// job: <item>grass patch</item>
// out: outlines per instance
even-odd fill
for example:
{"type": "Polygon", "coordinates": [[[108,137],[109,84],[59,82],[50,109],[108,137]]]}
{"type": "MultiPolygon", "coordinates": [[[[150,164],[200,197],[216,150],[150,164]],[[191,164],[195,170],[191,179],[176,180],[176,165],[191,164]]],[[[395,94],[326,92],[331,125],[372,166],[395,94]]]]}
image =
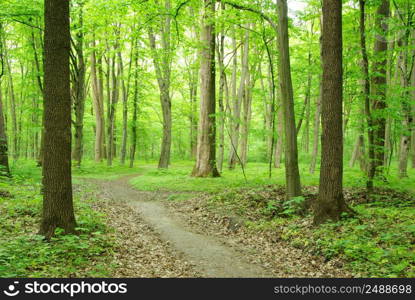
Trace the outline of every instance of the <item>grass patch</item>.
{"type": "Polygon", "coordinates": [[[43,237],[36,234],[39,226],[41,206],[40,185],[38,179],[28,178],[16,174],[13,179],[0,179],[0,190],[9,192],[6,194],[0,193],[0,277],[109,277],[114,266],[112,264],[112,254],[114,243],[111,237],[109,228],[105,225],[105,216],[92,209],[92,199],[81,200],[78,196],[74,198],[79,235],[62,235],[58,228],[56,236],[49,242],[44,242],[43,237]]]}
{"type": "MultiPolygon", "coordinates": [[[[136,188],[140,190],[153,191],[193,191],[213,193],[228,190],[226,189],[249,187],[259,187],[272,184],[285,185],[285,172],[284,168],[277,169],[273,168],[271,178],[269,178],[269,173],[268,164],[264,163],[248,163],[245,170],[247,181],[245,181],[241,168],[237,166],[236,170],[228,170],[225,166],[219,178],[196,178],[190,176],[192,169],[194,163],[189,161],[181,161],[173,163],[168,169],[157,169],[155,164],[137,164],[141,167],[135,170],[143,175],[129,181],[136,188]]],[[[415,192],[415,186],[414,181],[415,173],[415,169],[408,170],[409,174],[408,178],[400,179],[395,176],[397,172],[394,166],[387,176],[388,183],[382,182],[374,183],[379,186],[386,187],[402,191],[415,192]]],[[[345,167],[344,174],[344,187],[351,187],[362,188],[366,186],[366,175],[357,167],[353,168],[345,167]]],[[[319,183],[319,171],[318,168],[314,174],[309,174],[309,164],[300,164],[301,181],[303,186],[317,186],[319,183]]],[[[101,174],[106,174],[105,171],[101,174]]]]}

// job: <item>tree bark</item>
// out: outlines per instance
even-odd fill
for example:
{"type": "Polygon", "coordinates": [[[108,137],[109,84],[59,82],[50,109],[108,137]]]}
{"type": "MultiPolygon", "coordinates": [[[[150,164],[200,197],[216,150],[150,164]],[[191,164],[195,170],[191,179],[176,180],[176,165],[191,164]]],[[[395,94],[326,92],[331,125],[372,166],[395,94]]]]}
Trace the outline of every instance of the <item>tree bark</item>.
{"type": "MultiPolygon", "coordinates": [[[[91,63],[92,91],[93,105],[95,113],[95,129],[95,136],[94,157],[96,162],[101,162],[104,156],[104,148],[103,146],[105,133],[104,118],[103,87],[102,79],[98,77],[97,71],[97,67],[96,50],[94,49],[91,54],[91,63]]],[[[92,41],[92,47],[95,48],[95,40],[92,41]]]]}
{"type": "Polygon", "coordinates": [[[402,114],[403,118],[402,123],[403,127],[403,131],[401,135],[400,147],[399,160],[398,173],[398,177],[401,178],[408,177],[407,170],[408,160],[410,149],[412,129],[413,118],[411,106],[411,93],[409,92],[411,77],[411,73],[408,74],[408,57],[407,49],[409,41],[410,33],[408,28],[406,34],[398,42],[398,46],[402,49],[399,56],[398,61],[399,68],[400,72],[400,80],[401,86],[404,90],[401,99],[402,114]]]}
{"type": "Polygon", "coordinates": [[[134,85],[133,106],[133,112],[131,130],[131,138],[130,159],[130,163],[129,167],[132,168],[134,165],[137,141],[137,126],[138,104],[138,55],[136,54],[134,58],[134,85]]]}
{"type": "MultiPolygon", "coordinates": [[[[112,165],[112,162],[115,155],[115,122],[116,108],[119,98],[119,86],[120,68],[116,68],[116,58],[115,53],[112,57],[111,68],[111,79],[112,85],[111,83],[112,92],[108,91],[109,102],[108,109],[109,113],[108,122],[108,129],[107,127],[108,135],[107,160],[107,165],[110,166],[112,165]]],[[[114,47],[114,50],[117,51],[119,46],[117,41],[114,47]]],[[[110,73],[110,70],[107,71],[110,73]]]]}
{"type": "Polygon", "coordinates": [[[14,82],[12,74],[13,74],[11,67],[10,59],[8,55],[8,52],[5,45],[4,50],[5,59],[7,66],[8,75],[9,83],[8,87],[9,89],[9,97],[11,118],[12,128],[11,141],[12,139],[12,149],[11,153],[14,160],[17,160],[19,156],[18,141],[18,127],[17,123],[16,104],[16,96],[14,86],[14,82]]]}
{"type": "Polygon", "coordinates": [[[75,116],[75,123],[74,121],[75,133],[74,135],[75,143],[72,156],[76,163],[76,167],[80,167],[83,154],[83,134],[85,103],[85,95],[86,67],[84,57],[84,51],[83,14],[82,3],[79,14],[79,31],[75,37],[74,48],[76,57],[74,57],[72,62],[73,68],[73,74],[72,78],[74,83],[73,88],[73,100],[75,116]]]}
{"type": "MultiPolygon", "coordinates": [[[[120,161],[121,165],[124,165],[125,163],[127,148],[127,140],[128,130],[127,126],[128,122],[128,109],[127,102],[128,98],[125,80],[124,79],[124,66],[121,53],[121,50],[119,50],[118,55],[118,61],[120,72],[120,77],[121,77],[120,81],[122,96],[123,112],[122,110],[123,115],[122,124],[122,132],[121,151],[120,161]]],[[[127,85],[129,84],[129,80],[127,80],[127,85]]]]}
{"type": "Polygon", "coordinates": [[[220,176],[216,166],[216,125],[215,108],[216,104],[215,85],[215,27],[214,23],[215,9],[215,0],[204,0],[204,9],[201,38],[201,43],[203,47],[201,51],[201,68],[200,72],[201,78],[201,98],[199,119],[197,152],[196,163],[192,172],[192,176],[197,177],[216,177],[220,176]]]}
{"type": "MultiPolygon", "coordinates": [[[[2,101],[1,77],[2,77],[0,74],[0,175],[5,176],[10,176],[10,170],[9,166],[7,138],[6,133],[4,121],[4,117],[2,101]]],[[[0,44],[0,51],[2,50],[0,44]]]]}
{"type": "Polygon", "coordinates": [[[290,57],[289,50],[288,24],[287,9],[287,0],[277,0],[278,14],[278,24],[279,72],[281,91],[282,106],[284,114],[285,136],[285,152],[286,184],[286,196],[288,200],[294,197],[301,196],[301,187],[298,163],[298,152],[294,110],[293,91],[291,75],[290,57]]]}
{"type": "Polygon", "coordinates": [[[372,84],[372,95],[373,99],[371,107],[372,113],[372,118],[373,142],[369,141],[371,147],[374,155],[369,155],[369,159],[372,156],[372,160],[369,167],[367,187],[370,192],[373,188],[373,179],[376,177],[382,177],[383,173],[384,150],[385,142],[386,115],[385,110],[387,106],[386,101],[386,80],[387,54],[388,44],[386,39],[387,31],[387,21],[390,11],[390,5],[389,0],[382,0],[377,10],[375,24],[376,31],[379,33],[376,37],[374,47],[374,55],[377,59],[373,65],[373,72],[374,74],[372,84]]]}
{"type": "MultiPolygon", "coordinates": [[[[412,100],[414,104],[412,106],[412,118],[415,118],[415,62],[413,65],[411,75],[412,73],[411,80],[411,84],[412,90],[411,94],[412,100]]],[[[414,128],[412,128],[411,146],[412,152],[412,168],[415,168],[415,126],[414,128]]],[[[413,36],[413,43],[415,43],[415,32],[414,30],[412,34],[413,36]]],[[[415,54],[414,52],[414,56],[415,58],[415,54]]]]}
{"type": "Polygon", "coordinates": [[[43,204],[41,224],[39,233],[47,238],[53,236],[57,227],[62,228],[65,233],[74,233],[76,224],[73,207],[71,173],[71,105],[69,59],[70,44],[69,1],[63,0],[45,0],[45,28],[44,47],[45,51],[44,84],[44,119],[45,133],[44,144],[45,148],[43,166],[43,204]]]}
{"type": "MultiPolygon", "coordinates": [[[[156,39],[151,27],[149,30],[149,39],[152,52],[153,60],[160,92],[160,99],[163,116],[163,133],[159,163],[157,168],[168,168],[170,162],[172,121],[171,108],[170,88],[172,56],[171,41],[171,16],[167,14],[164,17],[160,26],[162,52],[159,51],[156,46],[156,39]]],[[[171,0],[165,0],[165,10],[171,10],[171,0]]]]}
{"type": "MultiPolygon", "coordinates": [[[[217,166],[220,173],[223,167],[225,140],[225,118],[224,99],[224,95],[226,80],[225,75],[226,77],[224,61],[225,51],[225,36],[222,30],[219,36],[219,41],[217,49],[218,54],[219,74],[220,72],[219,87],[218,101],[219,107],[219,149],[217,157],[217,166]]],[[[222,14],[225,8],[225,4],[221,3],[221,12],[222,14]]]]}
{"type": "Polygon", "coordinates": [[[249,50],[250,52],[249,36],[250,24],[246,27],[248,28],[245,32],[245,38],[243,54],[242,69],[240,88],[238,99],[240,97],[240,102],[242,113],[242,117],[240,120],[241,125],[240,128],[240,163],[244,166],[246,165],[247,157],[248,138],[249,128],[249,123],[251,111],[251,98],[249,94],[250,88],[251,88],[250,83],[251,78],[250,74],[249,65],[249,50]]]}
{"type": "Polygon", "coordinates": [[[341,1],[335,0],[323,0],[322,13],[323,17],[322,38],[323,87],[322,102],[322,141],[321,162],[319,192],[315,207],[314,223],[318,225],[329,220],[338,220],[342,212],[346,211],[346,207],[343,195],[343,142],[342,119],[343,92],[342,55],[342,5],[341,1]]]}
{"type": "MultiPolygon", "coordinates": [[[[229,154],[228,169],[234,169],[236,164],[237,158],[239,141],[240,115],[241,99],[239,95],[239,90],[237,90],[237,56],[236,33],[234,29],[232,40],[232,46],[235,52],[233,59],[232,82],[232,111],[231,130],[230,134],[231,136],[230,141],[229,154]]],[[[241,52],[241,60],[243,61],[244,54],[241,52]]],[[[242,73],[241,75],[241,83],[242,81],[242,73]]]]}

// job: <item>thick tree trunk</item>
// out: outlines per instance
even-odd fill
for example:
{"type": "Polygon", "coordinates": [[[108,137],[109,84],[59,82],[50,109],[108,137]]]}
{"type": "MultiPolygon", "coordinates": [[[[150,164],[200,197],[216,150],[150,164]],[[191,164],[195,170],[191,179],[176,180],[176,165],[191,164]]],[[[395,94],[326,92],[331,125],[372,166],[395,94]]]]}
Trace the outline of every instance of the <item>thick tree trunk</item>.
{"type": "Polygon", "coordinates": [[[288,28],[287,5],[287,0],[277,0],[278,14],[278,46],[279,50],[278,54],[279,58],[279,75],[281,90],[282,107],[284,112],[285,138],[285,157],[286,179],[286,195],[287,199],[293,198],[301,195],[301,187],[299,170],[298,165],[298,153],[294,111],[293,90],[291,76],[291,69],[290,62],[288,28]]]}
{"type": "Polygon", "coordinates": [[[314,224],[320,224],[328,220],[338,220],[342,212],[346,211],[346,207],[343,196],[343,142],[342,119],[343,92],[342,65],[342,3],[337,0],[323,0],[322,15],[323,13],[322,46],[323,80],[322,85],[322,138],[321,165],[320,174],[319,193],[315,207],[314,224]]]}
{"type": "Polygon", "coordinates": [[[70,40],[69,9],[69,1],[63,0],[45,0],[45,47],[44,104],[44,116],[45,133],[44,144],[45,148],[43,166],[43,206],[41,224],[39,233],[48,238],[53,236],[56,228],[63,228],[65,233],[74,233],[76,224],[73,207],[71,173],[71,104],[69,62],[70,40]]]}
{"type": "Polygon", "coordinates": [[[197,177],[216,177],[220,176],[216,166],[216,127],[215,108],[216,104],[215,85],[215,28],[214,24],[215,8],[215,0],[204,0],[204,11],[201,38],[201,43],[204,47],[201,51],[201,68],[200,72],[201,78],[201,98],[199,119],[197,152],[196,163],[192,172],[192,176],[197,177]]]}

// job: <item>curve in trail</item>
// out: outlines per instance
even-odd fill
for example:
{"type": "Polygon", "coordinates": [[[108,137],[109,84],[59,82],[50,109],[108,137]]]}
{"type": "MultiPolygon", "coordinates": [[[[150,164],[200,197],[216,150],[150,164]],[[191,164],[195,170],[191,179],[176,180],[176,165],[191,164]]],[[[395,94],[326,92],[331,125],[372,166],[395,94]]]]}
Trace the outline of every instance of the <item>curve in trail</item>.
{"type": "Polygon", "coordinates": [[[177,250],[182,253],[189,262],[195,265],[196,269],[206,277],[224,278],[227,277],[252,278],[259,277],[273,277],[259,266],[246,262],[242,256],[231,249],[223,245],[211,237],[192,232],[180,221],[171,216],[163,204],[157,199],[149,199],[145,192],[141,192],[134,189],[127,183],[132,176],[128,176],[111,181],[107,181],[101,185],[114,200],[125,201],[135,209],[147,223],[159,233],[162,239],[167,241],[177,250]]]}

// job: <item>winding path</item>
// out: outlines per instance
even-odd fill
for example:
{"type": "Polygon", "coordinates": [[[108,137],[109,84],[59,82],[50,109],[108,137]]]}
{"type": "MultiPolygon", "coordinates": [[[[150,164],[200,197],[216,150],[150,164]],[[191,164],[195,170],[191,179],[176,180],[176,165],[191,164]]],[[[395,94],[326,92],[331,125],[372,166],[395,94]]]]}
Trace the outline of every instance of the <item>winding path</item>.
{"type": "Polygon", "coordinates": [[[157,197],[155,193],[140,192],[129,185],[128,180],[135,176],[130,175],[115,180],[107,181],[97,181],[101,188],[116,201],[125,201],[138,212],[145,222],[147,222],[155,231],[159,233],[162,239],[169,242],[172,247],[183,254],[186,260],[194,265],[197,270],[206,277],[217,277],[221,278],[230,277],[248,278],[267,277],[273,277],[261,267],[248,262],[239,254],[234,251],[213,238],[208,236],[193,232],[180,220],[171,215],[167,209],[157,197]]]}

